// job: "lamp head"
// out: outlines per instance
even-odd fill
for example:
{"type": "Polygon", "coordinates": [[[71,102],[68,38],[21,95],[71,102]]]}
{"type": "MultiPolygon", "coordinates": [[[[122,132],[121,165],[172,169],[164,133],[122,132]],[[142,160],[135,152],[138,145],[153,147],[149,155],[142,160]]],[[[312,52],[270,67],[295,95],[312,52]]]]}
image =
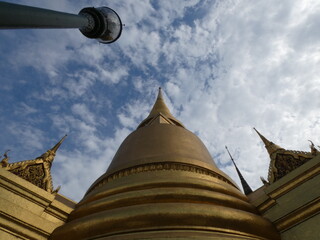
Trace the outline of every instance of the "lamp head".
{"type": "Polygon", "coordinates": [[[79,29],[83,35],[89,38],[93,38],[97,39],[100,43],[108,44],[116,41],[120,37],[122,30],[122,24],[121,20],[119,16],[115,11],[110,8],[106,7],[100,7],[98,8],[85,8],[80,11],[78,15],[83,15],[87,17],[89,22],[88,26],[83,28],[79,29]]]}

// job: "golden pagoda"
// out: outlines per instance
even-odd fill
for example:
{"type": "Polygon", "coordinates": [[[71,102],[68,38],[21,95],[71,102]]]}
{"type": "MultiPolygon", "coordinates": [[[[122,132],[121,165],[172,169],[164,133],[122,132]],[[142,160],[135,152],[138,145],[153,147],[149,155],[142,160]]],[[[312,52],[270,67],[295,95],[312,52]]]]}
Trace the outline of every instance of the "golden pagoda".
{"type": "Polygon", "coordinates": [[[133,239],[212,239],[237,240],[243,239],[276,240],[280,239],[279,233],[270,221],[260,216],[256,209],[233,181],[217,167],[205,146],[197,136],[186,129],[180,121],[173,117],[166,105],[160,89],[155,103],[148,117],[123,141],[106,172],[92,184],[82,200],[77,204],[74,211],[70,214],[67,223],[57,228],[51,235],[51,240],[110,239],[122,240],[133,239]]]}

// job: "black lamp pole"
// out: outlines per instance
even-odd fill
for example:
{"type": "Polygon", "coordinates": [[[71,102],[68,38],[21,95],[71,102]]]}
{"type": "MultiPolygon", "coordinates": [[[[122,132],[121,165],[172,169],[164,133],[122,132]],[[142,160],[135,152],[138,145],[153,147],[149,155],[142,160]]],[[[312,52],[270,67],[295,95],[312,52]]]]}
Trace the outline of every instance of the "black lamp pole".
{"type": "Polygon", "coordinates": [[[16,29],[35,28],[39,29],[50,28],[78,28],[82,34],[89,38],[97,39],[103,43],[111,43],[115,41],[120,37],[122,30],[122,23],[120,18],[116,12],[108,7],[93,8],[85,8],[80,11],[79,14],[73,14],[61,12],[45,9],[4,2],[0,2],[0,29],[16,29]]]}

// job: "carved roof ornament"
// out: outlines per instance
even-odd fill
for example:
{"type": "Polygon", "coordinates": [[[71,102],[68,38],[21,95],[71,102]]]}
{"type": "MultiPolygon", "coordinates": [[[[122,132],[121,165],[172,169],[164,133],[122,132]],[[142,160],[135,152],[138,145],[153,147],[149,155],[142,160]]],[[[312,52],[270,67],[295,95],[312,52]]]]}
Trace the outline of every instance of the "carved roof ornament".
{"type": "Polygon", "coordinates": [[[266,181],[264,177],[260,176],[260,179],[262,183],[266,186],[267,185],[269,185],[269,182],[267,180],[266,181]]]}
{"type": "Polygon", "coordinates": [[[311,140],[307,140],[310,142],[310,147],[312,155],[316,156],[317,155],[320,153],[318,149],[317,149],[314,144],[311,140]]]}
{"type": "Polygon", "coordinates": [[[6,167],[8,164],[8,162],[9,158],[7,154],[10,150],[7,150],[3,155],[4,158],[1,160],[0,164],[2,167],[6,167]]]}
{"type": "Polygon", "coordinates": [[[295,169],[299,167],[308,161],[316,156],[319,152],[315,147],[313,143],[309,140],[311,143],[310,147],[312,152],[297,151],[291,150],[287,150],[279,146],[268,140],[254,128],[254,129],[264,143],[270,157],[270,162],[268,174],[268,183],[272,183],[280,179],[295,169]]]}
{"type": "Polygon", "coordinates": [[[51,171],[50,171],[56,152],[63,142],[67,136],[66,134],[55,146],[40,156],[35,159],[31,160],[26,160],[18,162],[12,163],[8,163],[9,158],[6,151],[0,165],[3,168],[28,181],[41,188],[51,193],[56,192],[58,190],[53,190],[53,186],[52,182],[51,171]]]}

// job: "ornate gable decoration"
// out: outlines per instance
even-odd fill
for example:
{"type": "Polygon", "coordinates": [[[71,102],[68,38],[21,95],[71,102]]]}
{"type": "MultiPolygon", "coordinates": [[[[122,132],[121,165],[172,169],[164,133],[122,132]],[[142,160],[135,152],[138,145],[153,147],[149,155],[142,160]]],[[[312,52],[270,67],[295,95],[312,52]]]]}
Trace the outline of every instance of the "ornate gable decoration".
{"type": "Polygon", "coordinates": [[[26,160],[18,162],[12,163],[8,163],[9,158],[7,154],[8,150],[4,155],[4,157],[0,163],[0,167],[1,167],[26,180],[43,189],[51,193],[55,192],[53,188],[51,173],[51,169],[52,163],[56,154],[56,152],[66,137],[66,134],[54,147],[35,159],[33,160],[26,160]]]}
{"type": "Polygon", "coordinates": [[[272,142],[268,140],[255,129],[254,129],[258,134],[264,143],[270,157],[270,162],[268,174],[268,182],[271,183],[275,182],[302,165],[313,158],[320,153],[318,150],[310,140],[311,144],[310,146],[311,150],[310,152],[299,151],[289,150],[282,148],[272,142]]]}
{"type": "Polygon", "coordinates": [[[295,151],[291,150],[282,150],[276,152],[270,156],[271,161],[270,162],[268,177],[268,182],[272,183],[280,179],[289,173],[302,165],[316,156],[311,153],[312,152],[295,151]]]}

